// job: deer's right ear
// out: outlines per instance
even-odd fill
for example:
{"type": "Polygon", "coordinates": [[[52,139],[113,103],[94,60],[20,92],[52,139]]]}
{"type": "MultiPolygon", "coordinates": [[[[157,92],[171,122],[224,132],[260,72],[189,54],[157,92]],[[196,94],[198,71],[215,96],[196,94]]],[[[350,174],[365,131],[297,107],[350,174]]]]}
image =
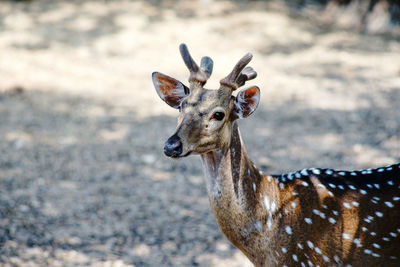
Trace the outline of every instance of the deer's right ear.
{"type": "Polygon", "coordinates": [[[189,94],[189,88],[177,80],[173,78],[155,71],[152,75],[152,80],[156,90],[161,99],[169,105],[174,108],[178,109],[182,100],[189,94]]]}

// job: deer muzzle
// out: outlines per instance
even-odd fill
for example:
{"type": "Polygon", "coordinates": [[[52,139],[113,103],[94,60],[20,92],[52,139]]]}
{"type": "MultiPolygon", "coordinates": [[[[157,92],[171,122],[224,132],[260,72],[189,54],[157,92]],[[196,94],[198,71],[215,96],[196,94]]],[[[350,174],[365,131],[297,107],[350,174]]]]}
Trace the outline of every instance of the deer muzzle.
{"type": "Polygon", "coordinates": [[[175,134],[169,138],[166,142],[164,148],[164,154],[169,157],[177,157],[181,156],[183,150],[183,146],[180,137],[176,134],[175,134]]]}

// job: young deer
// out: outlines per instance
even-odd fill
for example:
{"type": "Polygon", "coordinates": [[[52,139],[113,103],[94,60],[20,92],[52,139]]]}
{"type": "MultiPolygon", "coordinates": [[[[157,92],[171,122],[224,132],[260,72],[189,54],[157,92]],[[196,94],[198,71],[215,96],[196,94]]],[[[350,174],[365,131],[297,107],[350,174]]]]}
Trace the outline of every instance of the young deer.
{"type": "Polygon", "coordinates": [[[207,90],[204,86],[212,71],[213,63],[209,57],[203,57],[199,68],[183,43],[179,49],[183,59],[190,72],[189,88],[182,83],[166,75],[156,72],[152,74],[153,83],[159,96],[169,105],[180,110],[178,125],[175,133],[165,142],[164,153],[168,156],[174,158],[184,157],[190,154],[200,154],[204,167],[210,204],[218,225],[229,240],[237,247],[257,266],[400,266],[400,163],[382,168],[353,171],[337,171],[330,169],[306,169],[288,174],[276,175],[263,174],[252,162],[248,156],[241,137],[236,120],[248,116],[255,111],[259,102],[260,91],[258,87],[254,86],[241,90],[235,98],[231,93],[250,79],[256,78],[256,72],[250,67],[245,67],[250,61],[253,55],[247,53],[236,65],[230,74],[220,81],[221,87],[217,90],[207,90]]]}

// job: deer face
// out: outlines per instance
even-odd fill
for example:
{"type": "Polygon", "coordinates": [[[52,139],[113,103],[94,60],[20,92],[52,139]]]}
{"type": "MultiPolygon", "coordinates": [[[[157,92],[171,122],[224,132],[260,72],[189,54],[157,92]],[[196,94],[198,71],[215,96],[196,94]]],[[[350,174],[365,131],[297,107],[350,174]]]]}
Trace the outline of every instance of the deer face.
{"type": "Polygon", "coordinates": [[[181,52],[185,62],[191,72],[189,80],[190,84],[190,89],[180,82],[166,75],[156,72],[152,74],[153,83],[160,98],[173,108],[179,109],[178,125],[176,131],[165,143],[164,152],[167,156],[176,158],[186,156],[192,153],[201,154],[217,150],[221,150],[227,147],[230,141],[232,124],[236,119],[249,116],[257,107],[259,100],[259,91],[258,87],[251,87],[240,91],[236,97],[232,96],[232,87],[236,88],[241,85],[247,80],[256,76],[255,72],[249,67],[241,72],[244,66],[238,71],[237,77],[229,79],[229,76],[221,81],[221,87],[216,90],[208,90],[203,87],[212,70],[212,61],[208,58],[202,60],[201,68],[198,68],[188,53],[186,46],[181,45],[181,52]],[[243,72],[247,69],[247,73],[243,72]]]}

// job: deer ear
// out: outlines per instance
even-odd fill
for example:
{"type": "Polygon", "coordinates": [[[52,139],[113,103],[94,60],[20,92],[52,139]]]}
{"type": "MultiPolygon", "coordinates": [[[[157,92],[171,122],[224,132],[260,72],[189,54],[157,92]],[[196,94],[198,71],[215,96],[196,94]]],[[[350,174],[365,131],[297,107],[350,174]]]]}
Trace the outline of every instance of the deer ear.
{"type": "Polygon", "coordinates": [[[234,102],[234,111],[237,117],[240,118],[245,118],[247,117],[255,111],[259,103],[260,97],[260,91],[258,87],[257,86],[253,86],[245,89],[242,89],[238,94],[234,102]]]}
{"type": "Polygon", "coordinates": [[[189,94],[189,89],[183,84],[177,80],[173,78],[158,72],[154,72],[152,75],[152,80],[156,90],[161,99],[169,105],[174,108],[178,109],[182,100],[189,94]]]}

